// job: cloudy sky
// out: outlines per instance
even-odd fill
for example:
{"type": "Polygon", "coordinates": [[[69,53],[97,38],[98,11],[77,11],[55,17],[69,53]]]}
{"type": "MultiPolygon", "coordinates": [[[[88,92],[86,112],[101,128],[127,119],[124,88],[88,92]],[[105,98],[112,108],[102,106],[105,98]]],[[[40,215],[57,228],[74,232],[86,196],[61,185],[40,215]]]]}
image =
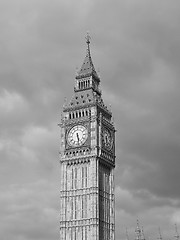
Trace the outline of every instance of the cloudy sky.
{"type": "Polygon", "coordinates": [[[0,0],[0,179],[0,240],[57,240],[59,236],[59,185],[60,178],[59,153],[60,133],[57,125],[60,121],[60,115],[65,97],[72,97],[76,67],[80,68],[85,56],[86,44],[84,38],[88,29],[91,35],[91,53],[96,70],[100,69],[101,85],[104,100],[107,105],[111,104],[117,130],[116,139],[116,239],[124,239],[126,226],[129,230],[130,240],[135,238],[136,221],[138,217],[148,239],[158,239],[158,227],[161,227],[163,239],[172,239],[174,235],[174,226],[176,222],[180,229],[180,70],[180,0],[174,0],[58,0],[0,0]]]}

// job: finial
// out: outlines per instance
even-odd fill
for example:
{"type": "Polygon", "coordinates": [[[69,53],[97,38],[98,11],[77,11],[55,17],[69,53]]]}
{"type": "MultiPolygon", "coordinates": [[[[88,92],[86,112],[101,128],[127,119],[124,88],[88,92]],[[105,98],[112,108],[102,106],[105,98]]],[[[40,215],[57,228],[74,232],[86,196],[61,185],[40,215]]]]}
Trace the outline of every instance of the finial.
{"type": "Polygon", "coordinates": [[[136,236],[136,240],[140,240],[141,238],[141,230],[139,226],[139,221],[137,218],[137,226],[135,230],[136,236]]]}
{"type": "Polygon", "coordinates": [[[127,226],[126,229],[126,239],[129,240],[129,236],[127,226]]]}
{"type": "Polygon", "coordinates": [[[175,224],[175,236],[174,237],[178,240],[180,238],[177,228],[177,224],[175,224]]]}
{"type": "Polygon", "coordinates": [[[65,96],[64,99],[63,108],[65,108],[67,103],[67,98],[65,96]]]}
{"type": "Polygon", "coordinates": [[[143,225],[141,229],[143,230],[141,230],[142,234],[142,240],[145,240],[145,236],[144,231],[143,225]]]}
{"type": "Polygon", "coordinates": [[[76,76],[78,76],[78,72],[79,70],[77,66],[76,67],[75,72],[76,76]]]}
{"type": "Polygon", "coordinates": [[[91,38],[88,30],[86,35],[85,39],[86,37],[86,43],[88,44],[88,48],[90,43],[91,38]]]}
{"type": "Polygon", "coordinates": [[[159,238],[157,239],[162,240],[161,230],[159,226],[158,230],[159,232],[159,238]]]}

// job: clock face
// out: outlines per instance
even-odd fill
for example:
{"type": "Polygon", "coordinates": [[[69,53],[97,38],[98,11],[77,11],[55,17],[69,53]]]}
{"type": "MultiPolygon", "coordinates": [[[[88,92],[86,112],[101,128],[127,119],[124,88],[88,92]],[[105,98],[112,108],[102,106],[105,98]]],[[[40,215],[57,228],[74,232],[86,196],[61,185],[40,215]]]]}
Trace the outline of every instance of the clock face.
{"type": "Polygon", "coordinates": [[[72,146],[76,147],[80,146],[85,143],[86,139],[87,141],[88,132],[87,128],[85,126],[81,125],[77,125],[70,129],[69,133],[68,134],[67,140],[69,145],[72,146]]]}
{"type": "Polygon", "coordinates": [[[111,149],[112,147],[112,139],[110,131],[109,132],[106,128],[106,130],[104,130],[103,135],[103,141],[104,145],[107,149],[111,149]]]}

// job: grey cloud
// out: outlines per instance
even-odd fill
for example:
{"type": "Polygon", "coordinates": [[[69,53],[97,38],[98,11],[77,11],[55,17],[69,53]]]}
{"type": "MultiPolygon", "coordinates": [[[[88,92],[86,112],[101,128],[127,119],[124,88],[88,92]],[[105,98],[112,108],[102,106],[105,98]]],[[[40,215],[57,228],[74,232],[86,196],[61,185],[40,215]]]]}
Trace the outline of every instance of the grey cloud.
{"type": "Polygon", "coordinates": [[[180,60],[179,49],[179,11],[180,5],[178,1],[145,1],[141,0],[131,1],[80,1],[76,2],[72,1],[8,1],[0,1],[1,54],[0,61],[1,88],[0,92],[0,128],[1,138],[0,142],[1,156],[1,184],[6,187],[13,183],[18,183],[17,192],[21,189],[20,182],[24,182],[24,189],[32,189],[30,194],[16,198],[15,191],[11,197],[18,207],[28,201],[32,208],[18,210],[14,218],[8,218],[12,212],[13,201],[6,202],[10,205],[0,209],[6,217],[6,223],[9,229],[4,228],[4,234],[11,233],[10,239],[42,239],[46,238],[57,239],[58,231],[58,219],[51,215],[50,219],[40,219],[44,214],[39,203],[43,202],[43,208],[49,208],[58,209],[58,195],[54,195],[55,189],[49,192],[38,189],[34,186],[29,187],[28,183],[42,179],[48,179],[58,188],[59,175],[58,154],[60,133],[57,124],[60,120],[60,112],[62,108],[64,97],[71,97],[73,90],[75,67],[80,67],[84,57],[86,45],[84,39],[85,32],[89,29],[92,36],[91,47],[92,56],[96,69],[100,66],[103,96],[107,104],[111,103],[117,130],[117,152],[116,186],[124,190],[117,197],[117,223],[122,223],[117,228],[117,236],[124,238],[121,226],[127,224],[133,229],[137,215],[141,217],[149,230],[161,222],[165,229],[172,221],[174,212],[178,212],[179,204],[179,128],[180,117],[179,110],[179,64],[180,60]],[[8,99],[13,107],[7,112],[8,99]],[[25,220],[27,214],[29,217],[26,226],[21,223],[25,220]],[[40,134],[36,133],[35,129],[44,129],[40,134]],[[9,97],[4,97],[5,91],[9,97]],[[5,102],[5,109],[1,104],[5,102]],[[36,219],[38,224],[33,224],[36,219]],[[35,213],[39,213],[37,219],[35,213]]]}

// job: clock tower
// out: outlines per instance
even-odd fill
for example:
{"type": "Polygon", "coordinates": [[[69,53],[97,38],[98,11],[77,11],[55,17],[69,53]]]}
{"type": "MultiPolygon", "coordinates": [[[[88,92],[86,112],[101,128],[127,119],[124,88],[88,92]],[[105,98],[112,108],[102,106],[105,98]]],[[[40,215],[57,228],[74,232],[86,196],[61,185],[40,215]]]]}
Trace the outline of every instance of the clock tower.
{"type": "Polygon", "coordinates": [[[75,78],[74,95],[69,103],[64,105],[60,124],[61,130],[61,143],[60,152],[61,174],[60,199],[60,240],[114,240],[115,238],[114,187],[115,150],[115,129],[112,120],[112,113],[106,106],[103,101],[101,92],[99,88],[100,82],[100,78],[95,69],[91,58],[90,49],[90,38],[88,34],[86,40],[87,46],[86,55],[83,63],[75,78]]]}

